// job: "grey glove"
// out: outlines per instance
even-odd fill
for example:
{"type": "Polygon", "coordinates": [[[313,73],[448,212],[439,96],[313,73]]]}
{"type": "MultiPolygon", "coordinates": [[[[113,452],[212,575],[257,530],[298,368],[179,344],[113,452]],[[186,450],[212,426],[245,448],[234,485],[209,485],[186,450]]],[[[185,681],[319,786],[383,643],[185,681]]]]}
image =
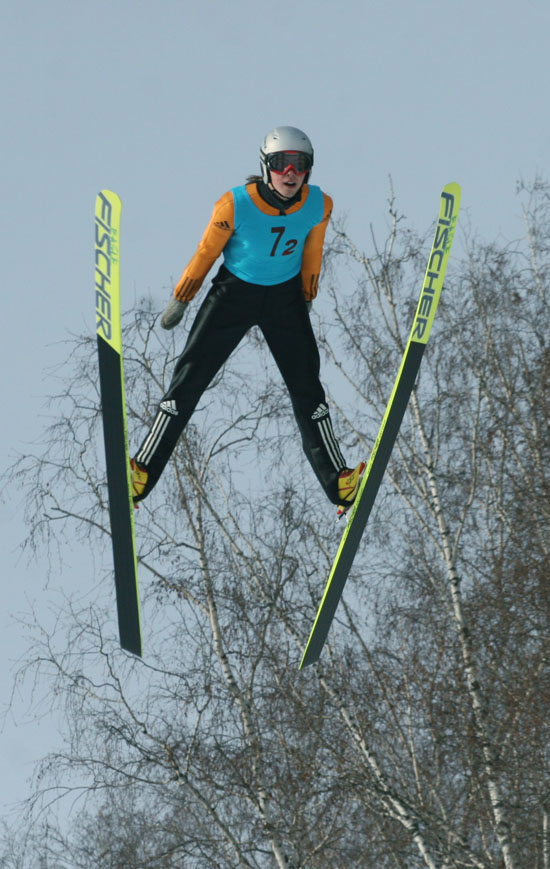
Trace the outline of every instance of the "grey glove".
{"type": "Polygon", "coordinates": [[[161,324],[162,328],[169,330],[175,327],[181,320],[188,303],[180,301],[176,298],[172,298],[164,312],[161,319],[161,324]]]}
{"type": "Polygon", "coordinates": [[[306,306],[309,314],[310,312],[311,314],[312,306],[312,301],[306,301],[306,306]]]}

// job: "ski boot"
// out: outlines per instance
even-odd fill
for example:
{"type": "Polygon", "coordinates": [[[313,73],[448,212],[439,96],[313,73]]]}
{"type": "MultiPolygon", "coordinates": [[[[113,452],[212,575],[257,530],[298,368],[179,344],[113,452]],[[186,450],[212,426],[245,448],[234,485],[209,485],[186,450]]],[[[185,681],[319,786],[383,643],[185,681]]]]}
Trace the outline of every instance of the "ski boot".
{"type": "Polygon", "coordinates": [[[148,473],[144,466],[139,464],[135,459],[131,458],[130,460],[131,474],[131,492],[134,505],[138,509],[138,503],[144,496],[144,490],[147,484],[148,478],[148,473]]]}
{"type": "Polygon", "coordinates": [[[341,500],[349,503],[339,505],[337,509],[337,521],[345,516],[352,506],[356,496],[366,467],[366,463],[362,461],[355,469],[344,469],[340,474],[338,480],[338,495],[341,500]]]}

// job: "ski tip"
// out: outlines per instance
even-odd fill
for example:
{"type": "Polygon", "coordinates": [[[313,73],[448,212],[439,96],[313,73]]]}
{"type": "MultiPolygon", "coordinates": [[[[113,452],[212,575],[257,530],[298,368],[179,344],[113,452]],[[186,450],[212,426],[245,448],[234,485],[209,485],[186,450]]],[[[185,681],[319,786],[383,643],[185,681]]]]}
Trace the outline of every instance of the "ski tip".
{"type": "Polygon", "coordinates": [[[120,204],[121,202],[120,196],[115,192],[109,189],[105,188],[97,192],[97,197],[102,199],[106,199],[112,203],[120,204]]]}
{"type": "Polygon", "coordinates": [[[455,209],[455,214],[458,210],[458,206],[460,205],[461,197],[461,187],[459,183],[455,182],[450,182],[446,184],[442,191],[442,195],[452,196],[456,204],[455,209]]]}
{"type": "Polygon", "coordinates": [[[303,653],[298,669],[300,671],[318,661],[324,644],[324,639],[321,644],[312,642],[313,638],[311,635],[303,653]]]}
{"type": "Polygon", "coordinates": [[[304,670],[308,667],[316,663],[319,659],[319,655],[308,657],[304,656],[298,668],[300,672],[304,670]]]}
{"type": "Polygon", "coordinates": [[[143,650],[141,636],[134,636],[120,637],[120,644],[121,648],[137,657],[142,658],[143,650]]]}

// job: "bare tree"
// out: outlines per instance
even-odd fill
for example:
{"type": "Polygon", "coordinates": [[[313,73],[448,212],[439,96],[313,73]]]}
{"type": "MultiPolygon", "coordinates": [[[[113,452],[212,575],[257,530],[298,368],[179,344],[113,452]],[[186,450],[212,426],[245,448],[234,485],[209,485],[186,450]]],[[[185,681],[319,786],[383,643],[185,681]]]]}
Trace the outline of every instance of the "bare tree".
{"type": "MultiPolygon", "coordinates": [[[[48,632],[36,621],[36,644],[19,679],[36,679],[66,711],[65,745],[43,761],[28,808],[33,824],[17,846],[55,866],[380,867],[447,869],[546,867],[550,864],[548,833],[548,490],[550,357],[547,350],[550,234],[547,186],[538,181],[526,195],[526,238],[509,248],[468,242],[462,263],[452,262],[434,335],[361,550],[320,664],[299,674],[297,666],[340,534],[304,463],[284,390],[256,332],[251,334],[205,396],[159,486],[137,512],[146,650],[141,662],[118,649],[109,568],[92,606],[65,601],[55,630],[48,632]],[[48,806],[71,801],[74,828],[51,822],[48,806]],[[48,817],[48,847],[38,825],[48,817]]],[[[367,257],[337,225],[332,237],[323,291],[331,294],[331,315],[315,322],[325,353],[325,371],[340,437],[350,452],[369,452],[406,340],[425,263],[425,240],[405,227],[390,201],[391,235],[367,257]]],[[[11,474],[28,492],[29,548],[52,558],[75,534],[109,564],[109,538],[94,341],[85,337],[75,340],[43,453],[23,457],[11,474]]],[[[160,337],[155,314],[146,307],[127,318],[125,332],[127,392],[132,440],[148,424],[177,352],[172,337],[160,337]]]]}
{"type": "MultiPolygon", "coordinates": [[[[417,698],[424,695],[453,710],[453,752],[460,751],[460,769],[453,776],[464,790],[454,803],[455,820],[461,801],[481,844],[480,865],[543,865],[539,843],[543,840],[546,764],[543,748],[547,741],[546,726],[536,707],[547,699],[547,633],[546,582],[548,510],[548,403],[546,366],[548,319],[548,247],[548,190],[538,183],[526,211],[530,259],[523,244],[504,249],[471,244],[463,272],[448,284],[443,303],[445,328],[430,350],[430,366],[425,366],[388,477],[385,504],[379,506],[383,529],[391,535],[391,558],[385,563],[401,577],[400,592],[391,607],[397,620],[394,638],[400,640],[400,679],[407,675],[407,691],[391,695],[405,701],[400,721],[415,721],[410,734],[433,732],[428,746],[435,762],[441,763],[443,720],[417,698]],[[396,550],[401,539],[404,570],[396,569],[396,550]],[[432,681],[445,675],[444,694],[432,681]],[[532,593],[537,599],[537,613],[532,610],[532,593]],[[432,620],[432,630],[426,630],[426,617],[432,620]],[[420,662],[423,684],[417,684],[420,662]],[[539,722],[529,740],[534,718],[539,722]]],[[[368,311],[377,304],[399,353],[403,343],[395,314],[402,296],[399,285],[403,262],[418,260],[414,243],[396,253],[392,243],[374,266],[340,233],[339,242],[363,269],[368,281],[367,315],[353,319],[353,309],[337,309],[338,320],[347,340],[351,323],[357,324],[354,346],[375,346],[378,318],[368,311]],[[366,343],[363,334],[366,323],[371,324],[366,343]]],[[[375,355],[364,352],[346,375],[358,394],[357,406],[377,405],[381,374],[375,355]]],[[[440,796],[450,783],[437,791],[431,828],[438,814],[447,827],[440,796]]],[[[411,741],[410,750],[417,789],[423,781],[411,741]]],[[[427,795],[432,789],[435,769],[432,765],[424,786],[427,795]]],[[[360,413],[355,425],[357,439],[363,438],[360,413]]],[[[445,759],[452,770],[457,755],[445,759]]]]}

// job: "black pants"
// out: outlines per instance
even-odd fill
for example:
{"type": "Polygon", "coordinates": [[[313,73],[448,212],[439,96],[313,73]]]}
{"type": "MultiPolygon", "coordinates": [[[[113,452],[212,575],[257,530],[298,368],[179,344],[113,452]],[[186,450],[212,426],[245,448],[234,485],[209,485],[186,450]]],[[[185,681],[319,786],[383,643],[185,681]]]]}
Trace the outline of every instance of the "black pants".
{"type": "Polygon", "coordinates": [[[222,265],[192,325],[185,348],[176,364],[170,387],[161,401],[155,421],[135,457],[147,469],[149,476],[145,494],[155,485],[171,455],[179,437],[205,390],[232,352],[253,325],[259,326],[278,366],[289,392],[301,435],[305,454],[328,497],[334,503],[339,503],[337,483],[339,473],[346,465],[333,432],[324,391],[319,379],[320,357],[301,287],[300,275],[285,283],[272,286],[264,286],[247,283],[236,277],[222,265]]]}

